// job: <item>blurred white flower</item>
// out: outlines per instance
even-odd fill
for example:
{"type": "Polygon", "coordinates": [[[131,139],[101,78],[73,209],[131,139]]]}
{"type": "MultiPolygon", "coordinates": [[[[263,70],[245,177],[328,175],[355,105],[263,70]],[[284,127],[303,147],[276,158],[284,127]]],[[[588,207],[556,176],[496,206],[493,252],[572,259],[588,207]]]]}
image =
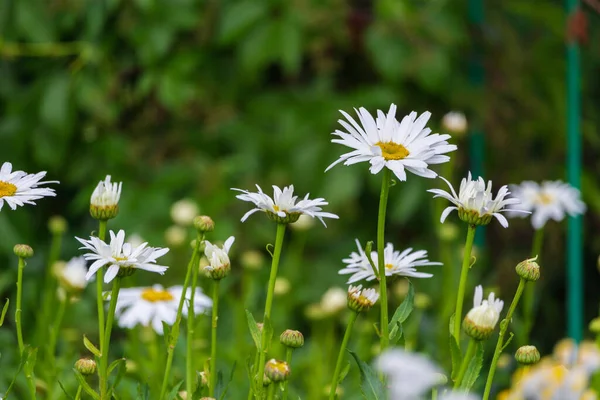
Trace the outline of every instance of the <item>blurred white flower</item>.
{"type": "MultiPolygon", "coordinates": [[[[566,183],[559,181],[545,181],[540,184],[532,181],[525,181],[518,185],[511,185],[512,196],[520,200],[516,208],[532,212],[531,221],[534,229],[542,229],[549,219],[557,221],[562,221],[566,214],[573,216],[583,214],[586,210],[586,206],[581,200],[581,195],[579,190],[566,183]]],[[[521,213],[520,216],[526,216],[521,213]]]]}
{"type": "Polygon", "coordinates": [[[125,233],[122,229],[116,234],[110,230],[110,245],[94,236],[87,240],[76,237],[79,242],[83,244],[82,249],[86,249],[92,251],[82,256],[88,261],[93,261],[86,275],[88,281],[101,267],[109,266],[104,276],[104,282],[109,283],[119,274],[120,270],[125,270],[123,273],[138,269],[164,274],[168,267],[155,264],[157,259],[165,254],[170,250],[167,248],[158,248],[148,247],[146,242],[134,248],[130,243],[125,242],[125,233]]]}
{"type": "Polygon", "coordinates": [[[475,288],[473,308],[467,314],[464,320],[463,326],[468,335],[478,340],[483,340],[488,338],[495,328],[500,316],[504,302],[495,298],[495,294],[491,292],[487,300],[483,300],[483,289],[480,284],[475,288]]]}
{"type": "Polygon", "coordinates": [[[282,190],[273,184],[274,194],[273,198],[267,196],[257,184],[256,186],[259,192],[255,193],[240,189],[231,189],[244,193],[236,196],[240,200],[254,203],[256,207],[251,210],[244,215],[241,220],[243,222],[251,215],[258,211],[266,212],[269,217],[279,223],[292,223],[298,220],[301,215],[307,215],[314,218],[318,218],[326,227],[326,225],[322,218],[328,218],[339,219],[337,215],[327,212],[323,212],[321,206],[328,205],[324,198],[308,199],[309,193],[301,200],[297,202],[297,196],[293,195],[294,188],[292,184],[282,190]]]}
{"type": "Polygon", "coordinates": [[[481,396],[466,392],[455,392],[448,390],[441,394],[438,398],[438,400],[481,400],[481,396]]]}
{"type": "Polygon", "coordinates": [[[37,186],[41,185],[60,182],[56,181],[39,181],[46,175],[45,171],[34,174],[28,174],[23,171],[12,171],[12,164],[9,162],[4,162],[0,168],[0,211],[5,203],[13,210],[20,206],[27,204],[35,205],[34,201],[47,196],[56,196],[55,190],[37,186]]]}
{"type": "Polygon", "coordinates": [[[67,263],[61,263],[54,270],[55,274],[61,285],[69,292],[81,292],[87,285],[87,278],[86,280],[87,268],[84,257],[72,257],[67,263]]]}
{"type": "MultiPolygon", "coordinates": [[[[389,242],[384,249],[384,259],[386,276],[390,276],[394,275],[421,278],[428,278],[434,276],[429,273],[418,272],[415,267],[424,266],[442,265],[442,263],[436,262],[430,262],[427,258],[427,251],[423,250],[413,251],[411,247],[401,252],[394,250],[393,245],[389,242]]],[[[352,274],[347,283],[353,283],[365,279],[369,281],[376,279],[373,269],[358,239],[356,239],[356,243],[358,252],[352,252],[348,258],[342,260],[347,266],[339,271],[339,274],[352,274]]],[[[378,268],[378,255],[376,251],[372,251],[370,256],[372,261],[376,268],[378,268]]]]}
{"type": "Polygon", "coordinates": [[[140,234],[134,233],[128,236],[128,241],[133,247],[137,247],[146,241],[139,235],[140,234]]]}
{"type": "Polygon", "coordinates": [[[278,296],[282,296],[288,293],[289,293],[290,289],[291,289],[291,285],[290,281],[286,278],[282,277],[277,277],[275,281],[274,288],[274,295],[278,296]]]}
{"type": "Polygon", "coordinates": [[[186,229],[178,225],[172,225],[166,229],[164,235],[165,241],[169,246],[174,247],[179,247],[185,244],[187,237],[187,233],[186,229]]]}
{"type": "Polygon", "coordinates": [[[293,230],[300,231],[306,231],[310,229],[314,226],[315,223],[313,218],[306,214],[302,214],[296,222],[290,225],[290,226],[293,230]]]}
{"type": "Polygon", "coordinates": [[[457,135],[463,135],[467,130],[468,125],[467,120],[464,114],[461,112],[452,111],[454,112],[449,112],[443,116],[442,121],[442,125],[444,129],[448,131],[457,135]]]}
{"type": "Polygon", "coordinates": [[[228,254],[235,240],[234,236],[230,236],[225,242],[222,249],[206,240],[204,241],[205,245],[205,255],[210,264],[204,267],[204,272],[213,279],[221,279],[229,273],[230,269],[230,259],[228,254]]]}
{"type": "MultiPolygon", "coordinates": [[[[151,326],[158,334],[163,335],[163,330],[162,321],[172,326],[176,319],[178,307],[183,290],[182,286],[175,286],[165,289],[160,285],[156,284],[151,287],[143,287],[127,288],[121,289],[118,295],[116,307],[116,315],[118,319],[118,325],[121,327],[131,329],[138,324],[145,326],[151,326]]],[[[212,300],[204,294],[200,288],[196,288],[194,298],[194,312],[197,314],[202,313],[212,307],[212,300]]],[[[183,315],[187,317],[189,304],[191,297],[191,288],[188,288],[183,308],[183,315]]]]}
{"type": "Polygon", "coordinates": [[[199,209],[196,203],[189,199],[183,199],[174,203],[171,207],[170,214],[172,219],[176,224],[184,226],[188,226],[192,225],[194,219],[199,213],[199,209]]]}
{"type": "Polygon", "coordinates": [[[326,169],[326,171],[342,161],[346,165],[367,161],[371,164],[370,172],[375,175],[384,168],[390,169],[401,182],[407,179],[405,169],[416,175],[432,179],[438,175],[428,168],[430,164],[438,164],[447,162],[451,159],[443,154],[456,150],[456,145],[450,145],[447,141],[451,135],[430,134],[432,130],[425,127],[431,115],[428,111],[417,117],[416,111],[411,113],[398,122],[395,116],[397,107],[392,103],[387,115],[378,109],[376,120],[363,106],[356,111],[360,124],[355,121],[348,113],[339,110],[347,120],[337,120],[347,131],[336,130],[332,134],[340,138],[332,139],[332,143],[338,143],[354,149],[350,152],[342,155],[326,169]]]}
{"type": "Polygon", "coordinates": [[[122,189],[122,182],[116,183],[111,183],[111,176],[107,175],[104,181],[100,181],[97,185],[92,194],[90,203],[94,206],[99,207],[110,207],[118,205],[122,189]]]}
{"type": "Polygon", "coordinates": [[[347,308],[347,291],[341,288],[337,287],[332,287],[327,290],[322,297],[320,304],[322,311],[329,315],[335,314],[347,308]]]}
{"type": "Polygon", "coordinates": [[[421,354],[412,353],[399,349],[388,349],[377,358],[376,363],[376,368],[387,376],[387,381],[390,394],[390,400],[416,400],[427,394],[433,387],[442,383],[440,375],[442,371],[431,361],[421,354]]]}
{"type": "Polygon", "coordinates": [[[506,206],[518,204],[521,200],[514,198],[506,198],[510,193],[506,185],[502,186],[494,199],[492,192],[492,181],[488,181],[487,186],[481,176],[477,180],[473,180],[470,171],[467,178],[463,178],[461,182],[458,196],[450,182],[441,177],[449,187],[452,193],[439,189],[429,189],[428,192],[435,194],[434,198],[439,197],[445,198],[456,205],[446,208],[442,213],[440,220],[443,223],[451,211],[458,210],[459,218],[467,223],[475,225],[487,225],[494,216],[504,228],[508,227],[508,222],[501,212],[512,211],[526,213],[530,212],[516,209],[507,209],[506,206]]]}

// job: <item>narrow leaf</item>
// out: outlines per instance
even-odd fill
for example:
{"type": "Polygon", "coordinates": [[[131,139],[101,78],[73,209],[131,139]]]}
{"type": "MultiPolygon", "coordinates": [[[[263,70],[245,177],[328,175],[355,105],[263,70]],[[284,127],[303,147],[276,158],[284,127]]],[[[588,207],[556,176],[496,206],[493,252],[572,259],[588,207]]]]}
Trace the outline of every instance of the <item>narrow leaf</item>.
{"type": "Polygon", "coordinates": [[[72,396],[68,393],[63,385],[60,380],[57,380],[57,381],[63,392],[67,397],[70,400],[74,400],[74,397],[72,396]]]}
{"type": "Polygon", "coordinates": [[[255,320],[252,314],[249,310],[246,309],[246,312],[249,329],[254,342],[257,349],[260,351],[261,347],[261,334],[259,330],[255,320]]]}
{"type": "Polygon", "coordinates": [[[94,400],[99,400],[100,396],[93,390],[87,382],[85,378],[80,372],[75,369],[73,369],[74,372],[77,380],[82,387],[84,391],[90,395],[94,400]]]}
{"type": "Polygon", "coordinates": [[[507,340],[502,347],[501,352],[510,344],[514,337],[514,335],[511,331],[507,340]]]}
{"type": "Polygon", "coordinates": [[[411,282],[409,281],[409,288],[408,293],[406,297],[396,310],[390,322],[388,327],[390,331],[398,324],[402,324],[409,316],[413,310],[414,306],[414,288],[411,282]]]}
{"type": "Polygon", "coordinates": [[[101,353],[99,349],[84,335],[83,338],[83,342],[85,347],[93,354],[97,357],[101,358],[101,353]]]}
{"type": "Polygon", "coordinates": [[[483,358],[484,350],[483,345],[480,341],[477,345],[477,349],[475,354],[470,361],[466,371],[465,375],[461,384],[461,388],[466,390],[470,390],[476,381],[480,373],[483,363],[483,358]]]}
{"type": "Polygon", "coordinates": [[[370,400],[385,400],[387,397],[384,385],[379,379],[376,372],[367,364],[360,360],[356,353],[349,351],[349,352],[354,358],[359,368],[361,380],[361,391],[365,399],[370,400]]]}
{"type": "Polygon", "coordinates": [[[452,380],[455,380],[459,372],[462,361],[462,355],[460,350],[454,337],[450,335],[450,346],[452,365],[452,371],[451,376],[452,380]]]}
{"type": "Polygon", "coordinates": [[[166,400],[175,400],[178,394],[180,388],[184,381],[182,379],[181,381],[177,383],[167,395],[166,398],[166,400]]]}
{"type": "Polygon", "coordinates": [[[142,385],[143,384],[139,383],[137,389],[137,400],[149,400],[149,385],[146,383],[142,385]]]}
{"type": "Polygon", "coordinates": [[[125,362],[126,360],[125,358],[121,358],[114,361],[109,365],[108,370],[108,374],[109,376],[114,368],[115,368],[121,363],[125,362]]]}
{"type": "Polygon", "coordinates": [[[222,393],[218,396],[219,400],[221,400],[225,399],[225,396],[233,379],[235,370],[237,366],[237,362],[235,361],[234,361],[229,377],[229,378],[225,385],[224,385],[222,393]]]}
{"type": "Polygon", "coordinates": [[[9,304],[9,300],[8,297],[0,315],[0,327],[2,326],[5,318],[5,316],[8,310],[9,304]]]}
{"type": "Polygon", "coordinates": [[[352,365],[348,362],[341,372],[338,379],[338,384],[342,382],[349,372],[351,366],[352,365]]]}
{"type": "Polygon", "coordinates": [[[172,341],[171,334],[172,334],[171,330],[171,326],[166,323],[165,321],[160,321],[162,322],[163,330],[163,337],[165,341],[166,346],[169,347],[172,341]]]}

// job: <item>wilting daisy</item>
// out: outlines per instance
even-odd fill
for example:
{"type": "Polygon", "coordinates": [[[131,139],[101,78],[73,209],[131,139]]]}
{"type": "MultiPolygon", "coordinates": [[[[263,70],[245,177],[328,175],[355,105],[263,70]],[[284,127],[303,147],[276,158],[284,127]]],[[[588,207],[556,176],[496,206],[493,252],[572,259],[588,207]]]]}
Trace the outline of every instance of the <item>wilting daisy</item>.
{"type": "Polygon", "coordinates": [[[492,333],[500,317],[504,302],[495,298],[495,294],[491,292],[487,300],[483,300],[483,289],[480,284],[475,288],[473,308],[467,314],[463,322],[463,327],[468,335],[477,340],[486,340],[492,333]]]}
{"type": "Polygon", "coordinates": [[[47,196],[56,196],[55,190],[48,188],[37,186],[52,183],[60,183],[57,181],[39,181],[46,175],[45,171],[34,174],[28,174],[23,171],[12,171],[12,164],[9,162],[4,162],[0,168],[0,211],[5,203],[13,210],[20,206],[27,204],[35,205],[34,201],[47,196]]]}
{"type": "Polygon", "coordinates": [[[212,279],[219,280],[227,276],[231,269],[229,256],[228,254],[231,247],[235,240],[234,236],[230,236],[225,242],[222,249],[206,240],[205,243],[205,254],[210,264],[204,267],[204,273],[212,279]]]}
{"type": "Polygon", "coordinates": [[[376,120],[364,107],[356,110],[359,120],[358,124],[348,113],[339,110],[347,120],[337,120],[347,131],[337,130],[331,134],[340,137],[331,141],[355,149],[344,154],[327,168],[326,171],[342,161],[346,165],[369,161],[371,165],[370,172],[375,175],[385,167],[391,170],[399,180],[404,182],[407,178],[405,169],[416,175],[432,179],[438,175],[429,169],[429,165],[447,162],[450,158],[443,154],[456,150],[457,146],[448,144],[449,135],[431,134],[431,129],[425,127],[431,115],[428,111],[417,117],[417,112],[412,112],[403,118],[401,122],[396,121],[396,106],[392,103],[387,115],[378,109],[376,120]]]}
{"type": "MultiPolygon", "coordinates": [[[[163,335],[163,327],[162,322],[173,325],[177,316],[178,307],[183,291],[182,286],[175,286],[165,289],[160,285],[156,284],[151,287],[141,287],[121,289],[118,295],[115,313],[118,319],[118,323],[120,327],[132,329],[135,325],[150,326],[159,334],[163,335]]],[[[194,299],[194,311],[196,314],[203,313],[212,306],[212,300],[204,294],[200,288],[196,288],[194,299]]],[[[184,300],[183,315],[187,317],[189,304],[191,297],[191,288],[188,288],[186,295],[186,302],[184,300]]]]}
{"type": "Polygon", "coordinates": [[[399,349],[389,349],[380,355],[376,361],[376,368],[387,376],[387,381],[390,393],[390,399],[397,400],[415,400],[428,393],[433,387],[438,385],[443,382],[441,371],[434,363],[422,355],[416,353],[412,353],[399,349]]]}
{"type": "Polygon", "coordinates": [[[101,267],[108,266],[104,279],[104,283],[110,283],[120,272],[124,277],[138,269],[164,274],[168,267],[156,264],[156,259],[166,254],[169,250],[168,248],[158,248],[148,247],[147,243],[143,243],[139,246],[135,247],[125,241],[125,232],[121,229],[116,235],[110,230],[110,245],[96,237],[92,237],[88,240],[83,239],[76,237],[77,240],[85,246],[80,249],[86,249],[92,251],[82,256],[88,261],[93,261],[86,275],[88,281],[101,267]]]}
{"type": "Polygon", "coordinates": [[[292,184],[282,190],[273,184],[274,194],[273,198],[265,194],[257,184],[258,193],[240,189],[232,189],[243,193],[236,196],[237,199],[254,203],[256,207],[247,212],[240,221],[244,222],[249,216],[258,211],[266,212],[269,218],[279,223],[292,223],[297,221],[302,214],[317,218],[326,226],[322,218],[328,218],[339,219],[337,215],[322,211],[322,206],[328,205],[324,198],[308,199],[309,193],[302,200],[297,201],[298,197],[293,195],[294,188],[292,184]]]}
{"type": "Polygon", "coordinates": [[[487,186],[481,176],[477,180],[473,180],[470,171],[467,178],[463,178],[461,182],[458,195],[450,183],[445,178],[441,177],[449,187],[452,193],[439,189],[431,189],[427,191],[436,195],[434,197],[443,197],[456,205],[448,207],[442,212],[440,220],[443,223],[451,211],[458,210],[459,218],[467,223],[475,225],[487,225],[494,216],[504,228],[508,227],[508,222],[505,217],[500,213],[510,211],[528,213],[528,211],[520,210],[514,208],[510,209],[505,208],[506,206],[519,204],[521,200],[514,198],[507,198],[510,193],[506,184],[500,188],[494,199],[492,192],[492,182],[488,181],[487,186]]]}
{"type": "Polygon", "coordinates": [[[356,312],[360,312],[369,310],[376,302],[379,298],[379,293],[375,289],[371,288],[362,288],[362,285],[354,286],[350,285],[348,289],[347,302],[350,309],[356,312]]]}
{"type": "MultiPolygon", "coordinates": [[[[413,251],[411,247],[401,252],[394,250],[393,245],[389,242],[384,250],[385,275],[390,276],[394,275],[421,278],[428,278],[434,276],[429,273],[418,272],[415,267],[425,266],[442,265],[442,263],[436,262],[430,262],[427,258],[427,251],[423,250],[413,251]]],[[[356,243],[359,252],[352,252],[348,258],[342,260],[347,266],[339,271],[339,274],[352,274],[347,283],[353,283],[365,279],[369,281],[373,280],[377,278],[369,260],[357,238],[356,243]]],[[[376,251],[372,251],[370,257],[375,268],[378,268],[378,255],[376,251]]]]}
{"type": "Polygon", "coordinates": [[[71,258],[67,263],[61,262],[55,264],[53,271],[59,282],[66,291],[76,293],[82,291],[87,285],[86,275],[88,270],[87,269],[85,258],[80,256],[71,258]]]}
{"type": "Polygon", "coordinates": [[[545,181],[540,184],[532,181],[525,181],[518,185],[511,185],[512,196],[520,200],[520,204],[516,208],[533,212],[531,220],[534,229],[542,229],[549,219],[560,221],[564,219],[565,215],[575,216],[584,213],[586,209],[586,205],[581,200],[581,195],[579,190],[566,183],[559,181],[545,181]]]}

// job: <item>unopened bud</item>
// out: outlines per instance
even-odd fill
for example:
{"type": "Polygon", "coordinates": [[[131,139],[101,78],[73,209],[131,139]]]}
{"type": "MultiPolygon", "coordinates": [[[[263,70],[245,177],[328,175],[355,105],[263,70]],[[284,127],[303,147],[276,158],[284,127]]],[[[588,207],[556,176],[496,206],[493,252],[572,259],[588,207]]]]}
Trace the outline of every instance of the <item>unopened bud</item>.
{"type": "Polygon", "coordinates": [[[49,219],[48,224],[48,228],[51,233],[55,235],[59,235],[65,233],[67,229],[67,221],[61,216],[53,216],[49,219]]]}
{"type": "Polygon", "coordinates": [[[214,221],[208,216],[202,215],[200,216],[196,216],[193,221],[194,226],[199,232],[203,233],[208,232],[212,232],[214,229],[214,225],[215,227],[214,221]]]}
{"type": "Polygon", "coordinates": [[[14,254],[20,258],[24,258],[23,259],[32,257],[34,253],[33,249],[28,245],[24,244],[18,244],[13,247],[14,254]]]}
{"type": "Polygon", "coordinates": [[[515,354],[515,360],[521,364],[526,365],[536,364],[540,359],[540,354],[536,347],[529,345],[519,347],[515,354]]]}
{"type": "Polygon", "coordinates": [[[296,330],[292,330],[288,329],[283,332],[280,337],[280,343],[287,347],[294,348],[301,348],[304,344],[304,338],[301,332],[296,330]]]}
{"type": "Polygon", "coordinates": [[[529,259],[527,259],[517,264],[516,269],[517,274],[522,278],[527,281],[537,281],[540,277],[540,266],[534,261],[538,258],[536,257],[529,259]]]}
{"type": "Polygon", "coordinates": [[[75,369],[83,375],[91,375],[95,374],[97,369],[96,364],[96,363],[93,359],[83,358],[78,360],[77,360],[75,364],[75,369]]]}
{"type": "Polygon", "coordinates": [[[272,382],[276,383],[281,382],[287,380],[291,372],[290,368],[286,362],[272,359],[265,364],[265,374],[272,382]]]}

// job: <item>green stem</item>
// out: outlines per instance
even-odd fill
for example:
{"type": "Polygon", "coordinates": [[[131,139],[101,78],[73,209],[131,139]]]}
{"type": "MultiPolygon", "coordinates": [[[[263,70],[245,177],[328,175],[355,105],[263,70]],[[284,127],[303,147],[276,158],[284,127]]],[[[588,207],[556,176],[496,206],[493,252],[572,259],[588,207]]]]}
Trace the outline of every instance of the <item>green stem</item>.
{"type": "MultiPolygon", "coordinates": [[[[96,296],[98,320],[98,326],[100,349],[101,357],[106,354],[105,347],[106,346],[104,334],[105,324],[103,290],[104,271],[104,267],[101,267],[96,273],[95,280],[96,278],[96,296]]],[[[107,220],[99,220],[99,225],[98,238],[103,241],[105,240],[107,224],[107,220]]],[[[102,372],[99,367],[97,370],[100,386],[102,386],[102,372]]]]}
{"type": "Polygon", "coordinates": [[[379,278],[380,284],[379,288],[380,294],[380,308],[381,312],[380,319],[380,332],[381,330],[380,345],[381,351],[385,350],[389,344],[389,334],[388,325],[389,321],[388,314],[387,289],[386,278],[385,272],[386,272],[384,255],[385,241],[385,222],[391,176],[391,170],[387,168],[383,168],[383,177],[381,189],[378,215],[377,234],[377,246],[378,260],[379,278]]]}
{"type": "Polygon", "coordinates": [[[458,389],[463,379],[470,361],[475,353],[477,345],[477,341],[471,339],[467,348],[466,353],[462,361],[457,378],[454,384],[454,389],[458,389]]]}
{"type": "MultiPolygon", "coordinates": [[[[255,367],[258,365],[259,359],[259,353],[260,353],[259,349],[256,349],[254,362],[253,366],[255,367]]],[[[250,383],[250,387],[249,389],[248,396],[247,400],[252,400],[253,398],[253,387],[252,383],[250,383]]]]}
{"type": "Polygon", "coordinates": [[[101,373],[101,400],[109,400],[108,389],[108,364],[110,340],[118,296],[121,284],[121,277],[116,277],[113,282],[110,303],[106,321],[105,333],[104,334],[105,343],[104,349],[101,353],[100,365],[101,373]]]}
{"type": "Polygon", "coordinates": [[[46,342],[45,338],[48,332],[49,321],[53,312],[56,296],[56,281],[53,275],[53,268],[60,254],[62,239],[62,234],[53,234],[50,249],[48,260],[46,267],[46,275],[44,281],[42,315],[38,322],[36,330],[36,343],[40,344],[46,342]]]}
{"type": "Polygon", "coordinates": [[[500,324],[500,330],[497,343],[492,361],[490,367],[484,391],[483,400],[488,400],[490,393],[493,380],[498,361],[504,346],[504,338],[513,314],[526,285],[526,281],[522,278],[521,278],[511,305],[505,318],[500,324]]]}
{"type": "Polygon", "coordinates": [[[268,388],[268,393],[267,400],[275,400],[275,391],[276,385],[275,383],[271,383],[268,388]]]}
{"type": "Polygon", "coordinates": [[[83,389],[81,385],[79,385],[78,388],[75,398],[75,400],[79,400],[81,399],[82,389],[83,389]]]}
{"type": "MultiPolygon", "coordinates": [[[[282,247],[286,228],[286,224],[278,224],[277,229],[271,268],[269,281],[267,291],[263,323],[265,324],[270,323],[271,312],[272,306],[275,282],[276,280],[282,247]]],[[[255,376],[258,390],[262,390],[262,383],[264,372],[268,343],[267,331],[268,329],[264,327],[261,334],[261,346],[258,366],[257,370],[258,372],[255,376]]]]}
{"type": "Polygon", "coordinates": [[[55,321],[50,332],[50,338],[47,350],[48,352],[48,359],[51,360],[50,374],[50,378],[47,383],[48,386],[47,391],[48,395],[47,399],[52,399],[54,396],[54,385],[57,380],[56,354],[55,356],[57,340],[67,304],[70,300],[67,294],[63,300],[59,299],[59,307],[55,317],[55,321]]]}
{"type": "Polygon", "coordinates": [[[195,328],[195,312],[194,308],[195,296],[195,290],[197,285],[198,273],[198,267],[192,269],[192,282],[191,286],[187,320],[186,364],[186,391],[191,397],[194,392],[195,372],[193,360],[194,360],[193,353],[193,340],[195,328]]]}
{"type": "Polygon", "coordinates": [[[210,368],[210,372],[209,397],[214,397],[215,391],[217,373],[216,369],[217,347],[217,335],[218,315],[219,293],[219,280],[215,280],[213,286],[213,294],[212,317],[211,347],[210,368]]]}
{"type": "Polygon", "coordinates": [[[453,334],[459,349],[460,347],[460,336],[463,305],[467,281],[467,277],[470,266],[472,248],[476,230],[476,226],[469,224],[467,234],[464,250],[461,272],[454,316],[454,327],[453,334]]]}
{"type": "Polygon", "coordinates": [[[353,311],[350,316],[348,323],[342,342],[338,356],[334,373],[330,388],[330,392],[329,399],[332,400],[336,398],[336,393],[338,384],[339,376],[341,372],[346,349],[351,333],[353,327],[359,313],[353,311]]]}
{"type": "MultiPolygon", "coordinates": [[[[523,342],[520,344],[524,345],[529,343],[529,338],[532,326],[533,326],[534,302],[535,298],[535,285],[527,285],[525,288],[523,302],[524,329],[523,342]]],[[[535,231],[532,245],[531,258],[537,257],[536,263],[540,264],[540,255],[543,247],[544,231],[543,227],[535,231]]]]}
{"type": "Polygon", "coordinates": [[[23,270],[25,266],[25,262],[23,258],[19,257],[18,266],[17,294],[17,300],[15,316],[19,352],[22,358],[24,350],[24,345],[22,331],[21,312],[22,314],[22,290],[23,270]]]}
{"type": "MultiPolygon", "coordinates": [[[[291,364],[292,358],[293,348],[287,346],[286,351],[286,361],[287,365],[291,368],[291,364]]],[[[282,396],[282,400],[287,400],[288,394],[288,383],[289,379],[286,379],[283,383],[282,396]]]]}
{"type": "Polygon", "coordinates": [[[167,359],[159,398],[160,400],[164,399],[167,391],[167,387],[173,360],[174,350],[178,340],[180,322],[181,324],[183,306],[190,280],[192,270],[195,266],[197,268],[196,260],[198,256],[200,246],[205,236],[199,233],[197,237],[196,245],[193,251],[192,256],[188,264],[181,297],[179,302],[176,320],[171,329],[170,336],[168,340],[167,359]]]}
{"type": "Polygon", "coordinates": [[[432,389],[431,400],[437,400],[438,398],[438,390],[435,388],[432,389]]]}

